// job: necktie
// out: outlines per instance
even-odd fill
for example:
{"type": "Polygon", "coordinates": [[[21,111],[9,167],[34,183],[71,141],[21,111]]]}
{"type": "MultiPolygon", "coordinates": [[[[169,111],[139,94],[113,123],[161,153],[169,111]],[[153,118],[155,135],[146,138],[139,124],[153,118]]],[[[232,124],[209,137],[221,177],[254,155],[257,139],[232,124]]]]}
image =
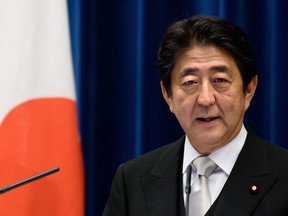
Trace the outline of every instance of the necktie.
{"type": "Polygon", "coordinates": [[[197,174],[192,185],[189,200],[189,216],[204,216],[207,211],[210,207],[211,205],[209,187],[208,182],[208,178],[211,174],[216,168],[217,166],[214,162],[214,161],[207,157],[202,157],[202,156],[197,158],[192,162],[195,166],[197,170],[197,174]]]}

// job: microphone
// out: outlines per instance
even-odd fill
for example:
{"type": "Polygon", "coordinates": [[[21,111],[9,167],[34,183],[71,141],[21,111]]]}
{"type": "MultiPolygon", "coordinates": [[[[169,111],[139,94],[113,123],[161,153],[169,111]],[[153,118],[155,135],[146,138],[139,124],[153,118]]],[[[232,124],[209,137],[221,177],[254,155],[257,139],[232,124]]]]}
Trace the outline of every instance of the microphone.
{"type": "Polygon", "coordinates": [[[36,180],[40,179],[57,172],[60,170],[59,167],[55,167],[55,168],[48,170],[39,174],[35,175],[31,177],[15,183],[4,187],[2,188],[0,188],[0,194],[6,193],[7,192],[11,190],[24,185],[36,180]]]}
{"type": "Polygon", "coordinates": [[[185,187],[186,199],[186,216],[190,215],[189,214],[189,196],[191,192],[191,177],[192,167],[190,164],[187,168],[186,175],[186,183],[185,187]]]}

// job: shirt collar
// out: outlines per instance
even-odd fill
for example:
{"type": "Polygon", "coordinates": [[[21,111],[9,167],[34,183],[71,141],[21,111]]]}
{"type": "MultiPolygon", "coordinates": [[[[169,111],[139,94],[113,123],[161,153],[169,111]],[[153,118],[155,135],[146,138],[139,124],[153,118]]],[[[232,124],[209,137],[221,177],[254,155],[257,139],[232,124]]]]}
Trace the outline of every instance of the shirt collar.
{"type": "MultiPolygon", "coordinates": [[[[220,168],[228,175],[230,175],[232,169],[244,144],[246,139],[247,134],[247,130],[245,128],[243,124],[242,127],[238,135],[231,141],[226,145],[219,149],[213,152],[209,155],[209,158],[213,160],[218,166],[220,168]]],[[[185,172],[187,167],[193,160],[201,155],[190,143],[187,136],[186,134],[184,148],[183,162],[182,173],[184,173],[185,172]]]]}

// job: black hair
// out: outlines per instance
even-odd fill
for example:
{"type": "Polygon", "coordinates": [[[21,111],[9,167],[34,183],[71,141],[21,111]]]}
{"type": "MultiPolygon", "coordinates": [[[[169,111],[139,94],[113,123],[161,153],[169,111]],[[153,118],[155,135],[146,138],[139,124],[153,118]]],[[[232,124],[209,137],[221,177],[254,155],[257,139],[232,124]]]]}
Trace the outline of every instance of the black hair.
{"type": "Polygon", "coordinates": [[[243,91],[246,92],[248,86],[252,79],[256,74],[256,64],[254,54],[250,43],[245,32],[237,26],[221,18],[210,16],[193,16],[193,17],[176,22],[168,27],[161,41],[158,53],[158,65],[160,73],[160,78],[169,96],[172,94],[171,87],[171,74],[175,65],[177,58],[180,54],[196,45],[205,46],[214,46],[226,52],[232,56],[241,74],[243,82],[243,91]]]}

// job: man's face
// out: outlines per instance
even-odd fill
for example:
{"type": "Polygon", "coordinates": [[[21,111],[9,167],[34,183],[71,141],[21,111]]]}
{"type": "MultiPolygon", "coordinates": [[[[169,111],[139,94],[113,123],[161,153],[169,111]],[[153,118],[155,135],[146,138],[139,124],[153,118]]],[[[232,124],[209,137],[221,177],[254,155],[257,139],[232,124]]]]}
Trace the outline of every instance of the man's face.
{"type": "Polygon", "coordinates": [[[163,96],[168,104],[172,113],[174,113],[180,124],[187,135],[191,144],[202,154],[208,154],[230,142],[239,132],[241,128],[245,112],[248,108],[257,84],[257,77],[253,78],[245,94],[243,91],[243,83],[240,72],[237,67],[233,58],[225,52],[213,46],[195,46],[182,54],[178,57],[174,68],[171,75],[171,85],[172,95],[169,97],[163,85],[161,83],[163,96]]]}

